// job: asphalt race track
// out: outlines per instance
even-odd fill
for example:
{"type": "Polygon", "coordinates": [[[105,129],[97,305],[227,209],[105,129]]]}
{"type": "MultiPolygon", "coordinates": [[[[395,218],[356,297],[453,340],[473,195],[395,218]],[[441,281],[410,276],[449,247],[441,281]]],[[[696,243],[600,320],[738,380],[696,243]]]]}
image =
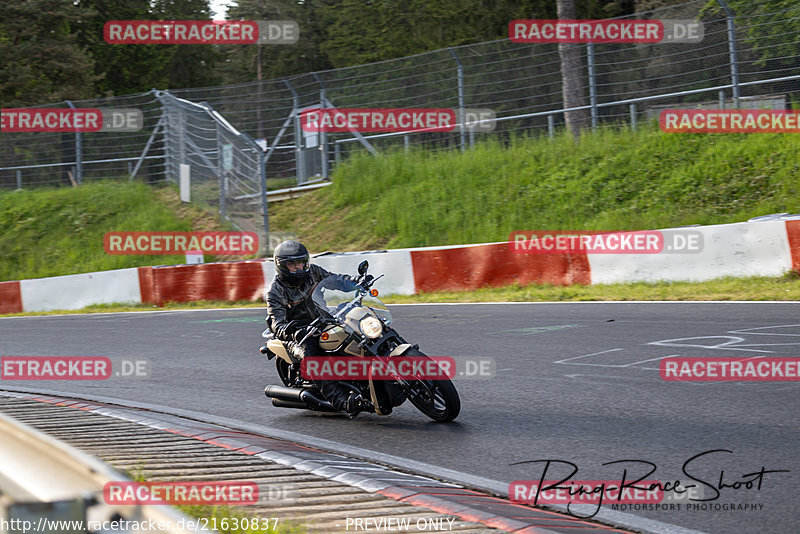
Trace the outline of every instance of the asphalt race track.
{"type": "MultiPolygon", "coordinates": [[[[0,319],[0,356],[104,356],[147,361],[152,375],[146,378],[113,377],[103,381],[1,381],[0,389],[24,388],[108,397],[210,414],[325,439],[490,479],[506,486],[513,480],[540,480],[545,465],[534,460],[570,461],[579,468],[570,480],[619,480],[627,467],[627,481],[648,473],[644,460],[656,465],[648,480],[693,482],[682,471],[684,464],[698,486],[691,495],[708,501],[675,500],[675,509],[627,510],[628,514],[710,533],[800,532],[800,514],[797,510],[800,473],[798,398],[800,382],[671,382],[660,379],[657,362],[664,357],[797,357],[800,337],[799,303],[536,303],[532,304],[391,305],[395,328],[429,355],[454,357],[458,361],[492,358],[496,376],[455,378],[463,409],[454,424],[434,424],[407,403],[386,419],[367,414],[350,421],[340,416],[273,408],[263,394],[264,384],[278,383],[273,364],[258,353],[264,313],[259,309],[9,318],[0,319]],[[622,459],[641,462],[605,465],[622,459]]],[[[546,479],[559,479],[570,475],[566,463],[551,463],[546,479]]]]}

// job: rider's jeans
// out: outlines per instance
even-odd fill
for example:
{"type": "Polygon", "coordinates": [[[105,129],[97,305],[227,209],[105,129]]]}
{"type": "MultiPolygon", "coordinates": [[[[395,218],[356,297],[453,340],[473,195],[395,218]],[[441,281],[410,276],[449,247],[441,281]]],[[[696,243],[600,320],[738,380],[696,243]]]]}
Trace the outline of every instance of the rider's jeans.
{"type": "MultiPolygon", "coordinates": [[[[328,402],[338,411],[346,411],[346,402],[351,391],[335,380],[313,380],[314,383],[328,402]]],[[[308,339],[305,343],[288,342],[290,351],[296,361],[300,361],[307,356],[320,356],[318,346],[318,337],[308,339]]]]}

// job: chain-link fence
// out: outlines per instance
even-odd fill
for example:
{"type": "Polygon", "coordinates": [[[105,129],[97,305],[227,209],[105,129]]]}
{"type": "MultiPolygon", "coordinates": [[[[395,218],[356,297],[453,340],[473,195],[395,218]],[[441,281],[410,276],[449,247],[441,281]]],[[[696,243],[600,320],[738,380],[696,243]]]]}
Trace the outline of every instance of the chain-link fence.
{"type": "Polygon", "coordinates": [[[246,134],[241,133],[207,104],[200,104],[179,98],[167,92],[157,91],[156,96],[163,106],[163,124],[168,124],[163,133],[164,155],[167,176],[185,176],[182,195],[192,201],[210,205],[217,204],[221,217],[232,222],[239,230],[260,232],[268,230],[266,217],[258,217],[265,212],[266,199],[263,173],[264,167],[264,152],[262,147],[246,134]]]}
{"type": "MultiPolygon", "coordinates": [[[[371,64],[231,86],[150,92],[101,100],[73,102],[76,107],[135,107],[143,110],[144,128],[136,133],[53,134],[3,134],[0,138],[0,186],[20,187],[122,176],[157,182],[179,180],[181,163],[191,167],[193,200],[212,204],[243,229],[266,228],[263,188],[275,189],[327,179],[336,163],[359,149],[375,153],[391,147],[422,147],[430,150],[465,149],[482,139],[508,140],[512,135],[551,134],[565,124],[558,44],[522,44],[503,40],[460,46],[371,64]],[[487,133],[457,129],[452,132],[369,134],[303,132],[298,118],[303,109],[314,107],[361,108],[490,108],[498,116],[495,131],[487,133]]],[[[582,77],[588,112],[594,127],[635,125],[667,107],[755,107],[790,108],[800,95],[800,18],[793,9],[771,13],[756,5],[738,14],[721,0],[698,0],[622,18],[695,21],[702,23],[703,39],[699,42],[582,45],[582,77]]]]}

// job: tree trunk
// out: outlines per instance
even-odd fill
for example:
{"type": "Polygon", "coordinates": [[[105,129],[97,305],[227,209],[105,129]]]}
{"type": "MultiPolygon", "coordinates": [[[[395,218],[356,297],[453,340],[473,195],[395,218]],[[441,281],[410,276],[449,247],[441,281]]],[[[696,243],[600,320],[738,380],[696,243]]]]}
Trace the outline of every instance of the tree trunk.
{"type": "MultiPolygon", "coordinates": [[[[564,108],[587,106],[583,88],[583,68],[581,57],[580,44],[559,43],[558,45],[561,67],[563,103],[564,108]]],[[[577,140],[581,130],[589,124],[589,113],[587,109],[565,112],[565,124],[577,140]]],[[[576,13],[575,0],[557,0],[557,15],[559,19],[576,19],[576,13]]]]}

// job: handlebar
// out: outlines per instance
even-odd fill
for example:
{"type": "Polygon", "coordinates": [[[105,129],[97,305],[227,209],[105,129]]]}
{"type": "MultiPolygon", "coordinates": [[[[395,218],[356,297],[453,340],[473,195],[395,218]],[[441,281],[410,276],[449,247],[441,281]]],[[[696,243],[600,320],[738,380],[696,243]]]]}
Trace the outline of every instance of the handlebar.
{"type": "MultiPolygon", "coordinates": [[[[308,326],[308,330],[306,334],[298,343],[301,344],[305,343],[309,338],[320,334],[322,328],[326,322],[322,317],[316,317],[308,326]]],[[[371,275],[365,273],[359,276],[353,281],[359,286],[364,289],[366,293],[368,293],[373,284],[378,280],[384,276],[384,274],[374,277],[371,275]]],[[[358,302],[360,303],[360,298],[357,298],[358,302]]],[[[338,317],[339,313],[336,314],[338,317]]]]}
{"type": "Polygon", "coordinates": [[[373,277],[372,275],[366,274],[363,280],[357,283],[364,288],[368,290],[377,280],[384,276],[383,273],[377,277],[373,277]]]}
{"type": "Polygon", "coordinates": [[[319,323],[323,320],[319,317],[313,321],[309,325],[307,334],[300,340],[299,344],[305,343],[311,336],[315,335],[320,334],[319,323]]]}

